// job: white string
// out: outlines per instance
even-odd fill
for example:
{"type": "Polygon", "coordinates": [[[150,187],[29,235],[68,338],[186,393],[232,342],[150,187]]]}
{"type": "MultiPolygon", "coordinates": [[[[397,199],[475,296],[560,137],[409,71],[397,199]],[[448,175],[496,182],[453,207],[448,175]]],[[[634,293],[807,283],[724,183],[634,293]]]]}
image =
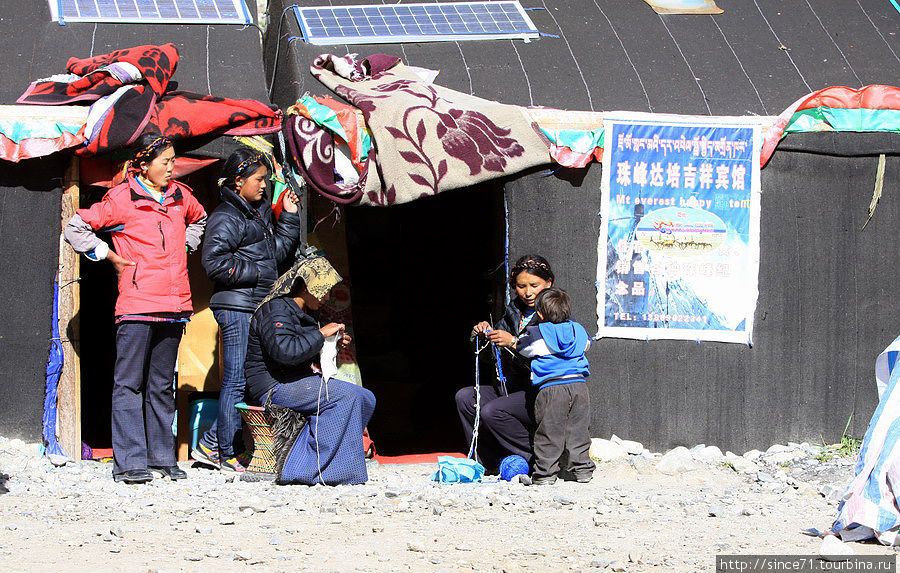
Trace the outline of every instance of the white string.
{"type": "Polygon", "coordinates": [[[477,452],[477,445],[480,422],[481,399],[480,386],[480,353],[492,344],[488,339],[479,349],[476,336],[475,343],[476,348],[475,353],[475,415],[472,440],[467,457],[474,460],[477,452]]]}
{"type": "Polygon", "coordinates": [[[704,91],[700,82],[674,36],[668,27],[662,15],[658,15],[659,18],[679,52],[697,86],[700,91],[703,101],[708,111],[708,115],[712,115],[711,109],[710,107],[704,91]]]}
{"type": "Polygon", "coordinates": [[[211,95],[212,93],[210,78],[210,73],[209,56],[210,52],[209,47],[210,31],[210,27],[208,24],[206,27],[206,62],[207,88],[207,93],[211,95]]]}
{"type": "Polygon", "coordinates": [[[828,31],[808,0],[805,0],[810,10],[816,18],[823,30],[841,55],[847,65],[859,83],[861,87],[864,85],[862,81],[856,73],[846,56],[828,31]]]}
{"type": "Polygon", "coordinates": [[[534,106],[534,102],[532,92],[532,87],[526,70],[522,59],[518,51],[514,40],[509,40],[516,54],[521,67],[525,78],[528,91],[529,99],[529,105],[534,106]]]}
{"type": "Polygon", "coordinates": [[[586,90],[589,104],[591,111],[595,111],[590,90],[583,73],[572,48],[564,32],[552,12],[547,6],[545,1],[541,0],[544,8],[551,17],[559,30],[560,34],[566,45],[586,90]]]}
{"type": "Polygon", "coordinates": [[[753,0],[754,4],[773,35],[779,43],[779,47],[784,52],[802,80],[810,92],[814,91],[812,87],[808,83],[800,71],[790,54],[787,48],[780,39],[765,16],[758,4],[757,0],[753,0]]]}
{"type": "Polygon", "coordinates": [[[611,21],[600,6],[596,0],[593,1],[595,5],[607,21],[615,36],[623,50],[631,66],[635,73],[647,102],[648,108],[651,113],[653,110],[648,93],[643,83],[639,73],[635,65],[627,51],[623,42],[617,32],[611,21]]]}
{"type": "Polygon", "coordinates": [[[463,52],[459,43],[455,41],[457,47],[460,55],[468,78],[469,86],[469,94],[474,95],[473,81],[469,70],[470,70],[463,52]]]}
{"type": "Polygon", "coordinates": [[[95,37],[97,29],[97,23],[94,23],[94,25],[92,33],[91,42],[90,57],[94,57],[95,41],[95,37]]]}
{"type": "Polygon", "coordinates": [[[887,46],[896,59],[900,62],[900,58],[892,48],[868,14],[858,0],[855,0],[864,14],[883,41],[887,46]]]}
{"type": "Polygon", "coordinates": [[[716,18],[711,15],[709,16],[719,31],[738,63],[742,71],[754,90],[763,110],[764,115],[768,115],[767,109],[759,92],[740,60],[734,49],[716,20],[716,18]]]}
{"type": "Polygon", "coordinates": [[[322,470],[318,437],[318,429],[320,413],[322,387],[324,383],[326,394],[326,400],[330,399],[328,392],[328,385],[324,378],[320,377],[320,384],[318,392],[315,431],[315,444],[316,450],[318,471],[320,483],[324,485],[325,483],[322,474],[322,470]]]}

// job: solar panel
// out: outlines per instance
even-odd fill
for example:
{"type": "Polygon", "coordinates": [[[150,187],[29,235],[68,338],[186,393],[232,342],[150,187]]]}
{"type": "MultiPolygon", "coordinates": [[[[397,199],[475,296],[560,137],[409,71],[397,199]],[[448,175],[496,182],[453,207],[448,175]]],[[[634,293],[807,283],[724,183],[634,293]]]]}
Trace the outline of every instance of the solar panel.
{"type": "Polygon", "coordinates": [[[530,39],[539,37],[539,32],[518,1],[491,1],[487,2],[464,2],[342,6],[294,7],[294,13],[306,42],[317,45],[389,43],[503,39],[530,39]]]}
{"type": "Polygon", "coordinates": [[[62,24],[70,22],[152,23],[157,24],[173,23],[184,24],[252,24],[252,18],[244,0],[48,0],[52,19],[62,24]]]}

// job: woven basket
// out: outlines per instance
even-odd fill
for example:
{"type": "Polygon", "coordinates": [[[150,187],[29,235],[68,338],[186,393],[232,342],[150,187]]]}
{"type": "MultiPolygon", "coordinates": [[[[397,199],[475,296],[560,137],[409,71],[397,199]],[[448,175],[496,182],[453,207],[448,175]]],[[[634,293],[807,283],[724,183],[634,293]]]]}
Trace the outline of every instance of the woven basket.
{"type": "Polygon", "coordinates": [[[246,425],[249,429],[254,442],[254,449],[252,458],[246,470],[274,475],[276,467],[276,461],[273,449],[274,443],[274,437],[271,427],[271,420],[262,407],[252,406],[243,403],[239,403],[234,406],[240,413],[246,425]]]}

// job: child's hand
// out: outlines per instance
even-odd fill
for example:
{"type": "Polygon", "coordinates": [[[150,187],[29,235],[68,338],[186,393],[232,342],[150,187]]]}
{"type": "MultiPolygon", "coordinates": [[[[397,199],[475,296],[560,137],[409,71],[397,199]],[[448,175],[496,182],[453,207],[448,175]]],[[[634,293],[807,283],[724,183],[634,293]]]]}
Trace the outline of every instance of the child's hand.
{"type": "Polygon", "coordinates": [[[491,327],[489,323],[484,320],[473,327],[473,334],[478,335],[491,330],[491,327]]]}
{"type": "Polygon", "coordinates": [[[339,349],[343,349],[348,347],[352,340],[352,339],[349,335],[345,334],[343,334],[341,338],[338,342],[338,347],[339,349]]]}

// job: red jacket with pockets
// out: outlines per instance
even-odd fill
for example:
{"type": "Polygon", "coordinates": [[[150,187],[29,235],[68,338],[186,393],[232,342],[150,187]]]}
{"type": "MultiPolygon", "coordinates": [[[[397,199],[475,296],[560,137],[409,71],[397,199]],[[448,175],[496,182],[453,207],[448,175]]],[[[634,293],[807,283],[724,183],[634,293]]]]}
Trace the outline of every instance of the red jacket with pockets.
{"type": "Polygon", "coordinates": [[[126,267],[118,279],[119,294],[115,309],[116,316],[148,313],[193,311],[187,268],[186,231],[188,226],[205,219],[206,213],[187,185],[172,180],[166,190],[162,204],[148,195],[146,191],[130,174],[126,181],[112,188],[101,201],[86,209],[81,209],[76,212],[94,231],[110,231],[116,254],[134,262],[134,266],[126,267]]]}

